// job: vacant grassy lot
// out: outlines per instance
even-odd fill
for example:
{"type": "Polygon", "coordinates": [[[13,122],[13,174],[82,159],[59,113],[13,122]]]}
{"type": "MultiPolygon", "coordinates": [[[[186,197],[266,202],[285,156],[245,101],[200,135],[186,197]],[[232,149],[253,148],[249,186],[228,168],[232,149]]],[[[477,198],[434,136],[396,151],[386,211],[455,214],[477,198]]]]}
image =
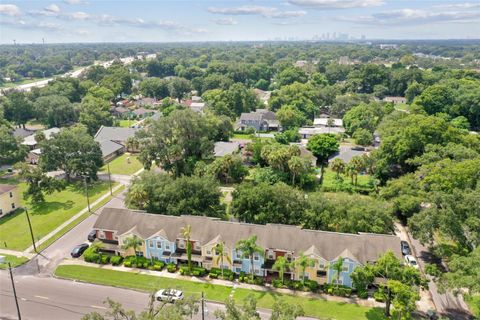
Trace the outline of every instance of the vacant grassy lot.
{"type": "MultiPolygon", "coordinates": [[[[37,242],[40,239],[87,206],[87,202],[83,183],[77,182],[69,185],[62,192],[56,192],[45,197],[45,202],[35,206],[31,205],[28,201],[23,203],[28,207],[34,235],[37,242]]],[[[13,250],[24,250],[31,245],[31,237],[29,231],[26,215],[24,210],[18,210],[18,211],[0,219],[0,248],[7,248],[13,250]]],[[[89,191],[90,201],[93,202],[108,191],[108,182],[97,182],[89,186],[89,191]]],[[[25,189],[26,183],[17,183],[22,194],[25,189]]],[[[0,183],[13,183],[13,181],[0,180],[0,183]]]]}
{"type": "MultiPolygon", "coordinates": [[[[126,153],[112,160],[109,164],[111,174],[131,175],[141,169],[143,166],[138,159],[137,156],[129,153],[126,153]]],[[[99,170],[107,173],[107,165],[105,165],[99,170]]]]}
{"type": "Polygon", "coordinates": [[[118,122],[118,126],[121,127],[130,127],[136,123],[138,121],[134,120],[119,120],[118,122]]]}
{"type": "Polygon", "coordinates": [[[0,269],[7,269],[8,267],[8,263],[9,261],[12,267],[12,268],[16,267],[28,261],[28,259],[24,257],[18,257],[11,255],[2,254],[5,258],[4,263],[0,263],[0,269]]]}
{"type": "Polygon", "coordinates": [[[326,168],[323,179],[322,188],[326,191],[332,191],[330,192],[339,191],[361,190],[368,191],[373,191],[373,178],[369,175],[358,175],[357,180],[357,185],[352,184],[351,178],[345,175],[341,174],[339,179],[337,179],[337,175],[330,168],[326,168]]]}
{"type": "MultiPolygon", "coordinates": [[[[80,280],[99,284],[115,286],[142,290],[150,292],[163,288],[174,288],[179,289],[188,294],[199,294],[204,291],[206,299],[224,302],[232,292],[232,288],[224,286],[200,283],[183,280],[172,279],[126,272],[109,270],[83,266],[67,265],[60,265],[55,272],[55,275],[62,278],[80,280]]],[[[234,292],[234,298],[240,303],[249,294],[255,295],[258,300],[258,307],[271,308],[276,299],[284,299],[290,303],[302,305],[307,315],[316,317],[322,319],[343,319],[347,320],[364,319],[374,320],[383,318],[381,309],[364,307],[353,304],[333,302],[317,299],[267,292],[242,289],[236,289],[234,292]]]]}

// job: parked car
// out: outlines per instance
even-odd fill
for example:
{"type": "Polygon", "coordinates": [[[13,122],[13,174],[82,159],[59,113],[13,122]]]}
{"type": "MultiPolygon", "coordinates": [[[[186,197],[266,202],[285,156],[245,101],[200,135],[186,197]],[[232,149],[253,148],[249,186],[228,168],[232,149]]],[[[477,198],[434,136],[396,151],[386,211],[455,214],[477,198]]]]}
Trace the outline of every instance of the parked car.
{"type": "Polygon", "coordinates": [[[173,289],[161,289],[155,293],[155,298],[157,301],[161,301],[174,302],[178,300],[182,300],[184,296],[182,291],[173,289]]]}
{"type": "Polygon", "coordinates": [[[405,257],[405,261],[407,265],[411,266],[417,269],[419,268],[418,264],[415,258],[411,255],[406,255],[405,257]]]}
{"type": "Polygon", "coordinates": [[[90,242],[93,242],[96,238],[96,230],[92,230],[88,235],[88,237],[87,237],[90,242]]]}
{"type": "Polygon", "coordinates": [[[74,258],[77,258],[81,256],[85,250],[89,247],[89,244],[82,244],[75,246],[71,252],[71,256],[74,258]]]}
{"type": "Polygon", "coordinates": [[[411,255],[411,250],[409,245],[407,241],[401,241],[401,251],[404,256],[409,255],[411,255]]]}

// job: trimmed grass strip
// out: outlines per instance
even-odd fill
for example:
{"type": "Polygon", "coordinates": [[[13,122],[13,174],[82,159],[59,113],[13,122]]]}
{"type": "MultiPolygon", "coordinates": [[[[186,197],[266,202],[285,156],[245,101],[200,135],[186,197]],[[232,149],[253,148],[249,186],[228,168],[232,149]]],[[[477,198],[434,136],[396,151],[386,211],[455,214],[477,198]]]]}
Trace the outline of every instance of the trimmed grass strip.
{"type": "MultiPolygon", "coordinates": [[[[71,265],[60,265],[55,272],[56,277],[74,280],[78,280],[98,284],[134,289],[150,292],[153,292],[162,288],[172,288],[181,290],[188,294],[199,294],[204,291],[206,299],[214,301],[223,302],[228,298],[233,288],[225,286],[201,283],[190,281],[153,276],[135,273],[96,268],[94,267],[71,265]]],[[[284,299],[290,303],[302,305],[307,315],[321,319],[354,320],[368,319],[369,320],[384,319],[382,309],[365,307],[354,304],[339,302],[335,302],[277,293],[242,289],[239,288],[235,290],[234,297],[238,303],[242,303],[244,298],[249,294],[255,295],[258,300],[258,307],[271,308],[276,299],[284,299]]]]}
{"type": "Polygon", "coordinates": [[[4,263],[0,263],[0,269],[8,269],[8,262],[10,262],[12,267],[13,268],[21,265],[27,262],[29,259],[25,257],[18,257],[13,255],[1,254],[0,255],[5,257],[4,263]]]}

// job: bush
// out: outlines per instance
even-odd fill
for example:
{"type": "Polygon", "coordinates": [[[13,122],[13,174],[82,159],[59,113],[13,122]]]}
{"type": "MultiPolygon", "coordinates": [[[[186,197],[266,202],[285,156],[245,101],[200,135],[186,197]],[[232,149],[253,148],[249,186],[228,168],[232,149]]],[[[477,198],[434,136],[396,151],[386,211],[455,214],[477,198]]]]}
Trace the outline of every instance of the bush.
{"type": "Polygon", "coordinates": [[[441,271],[439,270],[437,265],[433,264],[426,264],[425,267],[425,273],[432,276],[436,278],[440,276],[441,275],[441,271]]]}
{"type": "Polygon", "coordinates": [[[352,293],[352,288],[345,286],[341,285],[337,285],[330,283],[327,284],[324,284],[322,288],[323,291],[328,294],[333,295],[344,297],[349,297],[352,293]]]}
{"type": "Polygon", "coordinates": [[[132,267],[132,265],[131,261],[127,260],[129,261],[125,260],[124,262],[124,266],[127,267],[132,267]]]}
{"type": "Polygon", "coordinates": [[[219,275],[217,273],[211,272],[209,273],[209,277],[213,279],[217,279],[219,275]]]}
{"type": "Polygon", "coordinates": [[[163,265],[155,264],[153,266],[153,270],[157,271],[161,271],[163,269],[163,265]]]}
{"type": "Polygon", "coordinates": [[[358,291],[357,294],[358,297],[362,299],[367,299],[368,297],[368,291],[366,290],[361,290],[363,291],[358,291]]]}
{"type": "Polygon", "coordinates": [[[168,264],[167,265],[167,271],[171,273],[173,273],[177,271],[177,268],[175,264],[174,263],[170,263],[168,264]]]}
{"type": "Polygon", "coordinates": [[[108,264],[110,260],[110,256],[108,255],[101,255],[100,258],[100,263],[103,264],[108,264]]]}
{"type": "Polygon", "coordinates": [[[121,256],[111,256],[110,259],[110,263],[115,266],[119,265],[121,264],[123,259],[122,258],[121,256]]]}
{"type": "Polygon", "coordinates": [[[281,281],[282,280],[277,279],[273,279],[272,282],[272,286],[276,288],[280,288],[284,286],[281,281]]]}
{"type": "Polygon", "coordinates": [[[385,295],[384,288],[382,287],[380,287],[374,294],[373,296],[375,300],[375,301],[380,302],[385,302],[385,295]]]}
{"type": "Polygon", "coordinates": [[[317,282],[312,280],[305,280],[305,281],[304,285],[307,290],[313,292],[317,291],[319,286],[317,282]]]}

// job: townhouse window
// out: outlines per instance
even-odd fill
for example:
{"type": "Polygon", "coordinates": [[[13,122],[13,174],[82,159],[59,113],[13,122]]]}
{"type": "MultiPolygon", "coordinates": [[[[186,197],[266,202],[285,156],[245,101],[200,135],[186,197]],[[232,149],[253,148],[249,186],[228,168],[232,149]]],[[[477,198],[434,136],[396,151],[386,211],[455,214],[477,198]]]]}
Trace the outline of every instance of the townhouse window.
{"type": "Polygon", "coordinates": [[[310,267],[313,268],[315,267],[316,261],[315,260],[311,260],[310,263],[310,267]]]}
{"type": "Polygon", "coordinates": [[[12,203],[11,205],[12,209],[15,209],[15,203],[12,203]]]}
{"type": "Polygon", "coordinates": [[[10,198],[14,197],[13,196],[13,193],[11,191],[9,194],[10,198]]]}
{"type": "Polygon", "coordinates": [[[211,255],[211,251],[209,250],[207,250],[206,253],[207,255],[211,255]]]}
{"type": "Polygon", "coordinates": [[[309,278],[309,274],[307,273],[305,273],[303,277],[304,280],[308,280],[309,278]]]}
{"type": "Polygon", "coordinates": [[[259,260],[259,258],[258,254],[255,254],[254,256],[254,260],[257,261],[259,260]]]}
{"type": "Polygon", "coordinates": [[[325,264],[323,263],[319,263],[319,265],[318,269],[322,270],[325,269],[325,264]]]}
{"type": "Polygon", "coordinates": [[[240,273],[242,271],[240,267],[236,267],[238,268],[235,268],[235,272],[238,273],[240,273]]]}
{"type": "Polygon", "coordinates": [[[342,279],[338,279],[338,282],[335,278],[332,282],[335,284],[343,285],[343,280],[342,279]]]}
{"type": "Polygon", "coordinates": [[[165,248],[167,251],[170,250],[170,246],[171,245],[167,244],[166,243],[165,248]]]}
{"type": "Polygon", "coordinates": [[[199,244],[197,243],[195,243],[194,246],[194,250],[199,251],[201,249],[199,244]]]}
{"type": "Polygon", "coordinates": [[[342,271],[344,272],[348,272],[349,271],[349,267],[347,266],[343,266],[342,271]]]}
{"type": "Polygon", "coordinates": [[[2,215],[3,214],[3,210],[1,208],[0,210],[0,215],[2,215]]]}
{"type": "Polygon", "coordinates": [[[161,249],[162,247],[162,243],[161,242],[157,242],[157,249],[161,249]]]}
{"type": "Polygon", "coordinates": [[[154,242],[153,241],[149,241],[149,247],[152,248],[154,247],[154,242]]]}
{"type": "Polygon", "coordinates": [[[236,255],[238,258],[242,258],[242,254],[240,250],[236,250],[236,255]]]}
{"type": "Polygon", "coordinates": [[[141,257],[143,257],[143,252],[139,251],[137,251],[135,252],[136,256],[141,257]]]}

